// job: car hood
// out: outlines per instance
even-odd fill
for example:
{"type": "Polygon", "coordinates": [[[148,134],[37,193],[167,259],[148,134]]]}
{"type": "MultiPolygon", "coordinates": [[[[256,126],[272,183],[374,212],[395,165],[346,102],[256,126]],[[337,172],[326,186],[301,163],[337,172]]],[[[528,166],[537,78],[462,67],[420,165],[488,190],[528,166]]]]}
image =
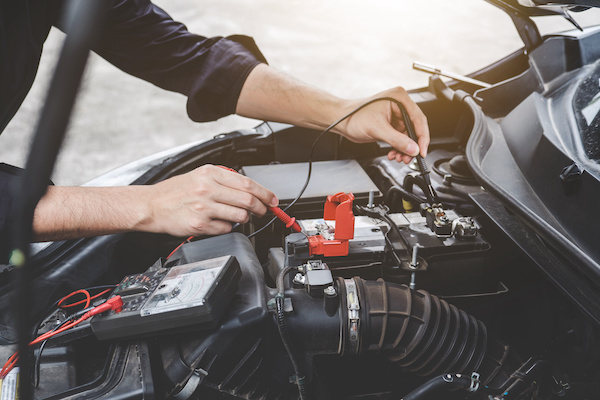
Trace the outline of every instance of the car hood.
{"type": "Polygon", "coordinates": [[[600,7],[600,2],[596,0],[564,0],[556,1],[534,0],[503,0],[497,1],[493,0],[489,3],[504,3],[513,7],[530,16],[547,15],[543,13],[546,12],[554,6],[565,6],[576,7],[572,10],[579,11],[578,7],[600,7]]]}

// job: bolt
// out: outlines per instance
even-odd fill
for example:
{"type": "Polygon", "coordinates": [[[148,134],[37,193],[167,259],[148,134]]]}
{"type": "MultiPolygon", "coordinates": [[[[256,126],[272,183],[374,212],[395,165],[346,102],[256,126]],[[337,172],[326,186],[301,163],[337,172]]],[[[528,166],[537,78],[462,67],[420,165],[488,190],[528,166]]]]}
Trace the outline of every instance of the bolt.
{"type": "Polygon", "coordinates": [[[410,289],[413,290],[416,288],[416,274],[414,271],[411,275],[411,280],[409,286],[410,289]]]}
{"type": "Polygon", "coordinates": [[[336,295],[336,289],[332,286],[330,286],[324,289],[324,294],[328,296],[332,296],[336,295]]]}
{"type": "Polygon", "coordinates": [[[369,193],[368,202],[367,207],[370,208],[374,208],[374,190],[370,190],[369,193]]]}
{"type": "Polygon", "coordinates": [[[416,269],[415,270],[419,268],[418,258],[418,249],[420,246],[421,245],[417,244],[413,246],[412,253],[412,257],[411,262],[409,267],[412,269],[416,269]]]}
{"type": "Polygon", "coordinates": [[[305,282],[305,277],[301,273],[297,273],[294,277],[293,282],[297,284],[304,284],[305,282]]]}

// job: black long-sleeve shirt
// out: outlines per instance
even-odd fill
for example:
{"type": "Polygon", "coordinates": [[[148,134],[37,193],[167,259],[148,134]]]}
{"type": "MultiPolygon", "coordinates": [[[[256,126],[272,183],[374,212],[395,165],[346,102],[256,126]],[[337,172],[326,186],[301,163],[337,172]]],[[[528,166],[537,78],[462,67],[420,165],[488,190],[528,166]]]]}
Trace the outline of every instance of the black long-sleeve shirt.
{"type": "MultiPolygon", "coordinates": [[[[92,50],[122,70],[165,89],[181,93],[188,97],[187,112],[193,121],[209,121],[234,113],[241,88],[251,70],[265,59],[250,37],[240,36],[208,38],[189,33],[183,24],[173,21],[168,14],[148,0],[111,0],[112,4],[104,22],[99,42],[92,50]]],[[[0,132],[5,128],[20,106],[34,81],[44,42],[52,26],[61,26],[63,6],[66,0],[0,0],[0,132]]],[[[7,222],[12,203],[12,174],[0,168],[0,242],[0,248],[6,246],[7,222]]]]}

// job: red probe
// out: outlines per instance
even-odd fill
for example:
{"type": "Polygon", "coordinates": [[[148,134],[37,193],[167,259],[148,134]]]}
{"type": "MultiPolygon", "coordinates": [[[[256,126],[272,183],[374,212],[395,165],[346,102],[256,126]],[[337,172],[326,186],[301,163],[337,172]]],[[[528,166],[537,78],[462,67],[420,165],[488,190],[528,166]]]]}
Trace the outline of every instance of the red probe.
{"type": "Polygon", "coordinates": [[[278,207],[268,207],[269,210],[279,219],[285,224],[287,228],[291,228],[296,232],[302,232],[302,230],[299,225],[296,221],[295,217],[291,217],[278,207]]]}
{"type": "MultiPolygon", "coordinates": [[[[287,214],[279,207],[273,207],[267,206],[268,210],[272,212],[276,217],[284,223],[287,228],[290,228],[296,232],[300,233],[302,230],[298,223],[296,221],[295,217],[291,217],[287,214]]],[[[224,166],[219,165],[218,167],[234,172],[238,173],[237,171],[231,168],[224,166]]]]}

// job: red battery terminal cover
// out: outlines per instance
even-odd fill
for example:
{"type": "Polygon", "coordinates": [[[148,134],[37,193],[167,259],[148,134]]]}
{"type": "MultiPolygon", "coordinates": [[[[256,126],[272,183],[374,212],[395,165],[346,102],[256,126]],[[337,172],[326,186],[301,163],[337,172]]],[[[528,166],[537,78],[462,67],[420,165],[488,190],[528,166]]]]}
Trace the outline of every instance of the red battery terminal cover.
{"type": "Polygon", "coordinates": [[[334,195],[328,196],[324,208],[324,220],[335,220],[335,229],[334,238],[329,240],[325,239],[322,235],[316,235],[308,237],[310,255],[322,255],[326,257],[340,256],[344,256],[348,255],[349,247],[349,240],[354,238],[354,231],[355,219],[352,211],[354,196],[352,193],[345,193],[341,192],[334,195]]]}

